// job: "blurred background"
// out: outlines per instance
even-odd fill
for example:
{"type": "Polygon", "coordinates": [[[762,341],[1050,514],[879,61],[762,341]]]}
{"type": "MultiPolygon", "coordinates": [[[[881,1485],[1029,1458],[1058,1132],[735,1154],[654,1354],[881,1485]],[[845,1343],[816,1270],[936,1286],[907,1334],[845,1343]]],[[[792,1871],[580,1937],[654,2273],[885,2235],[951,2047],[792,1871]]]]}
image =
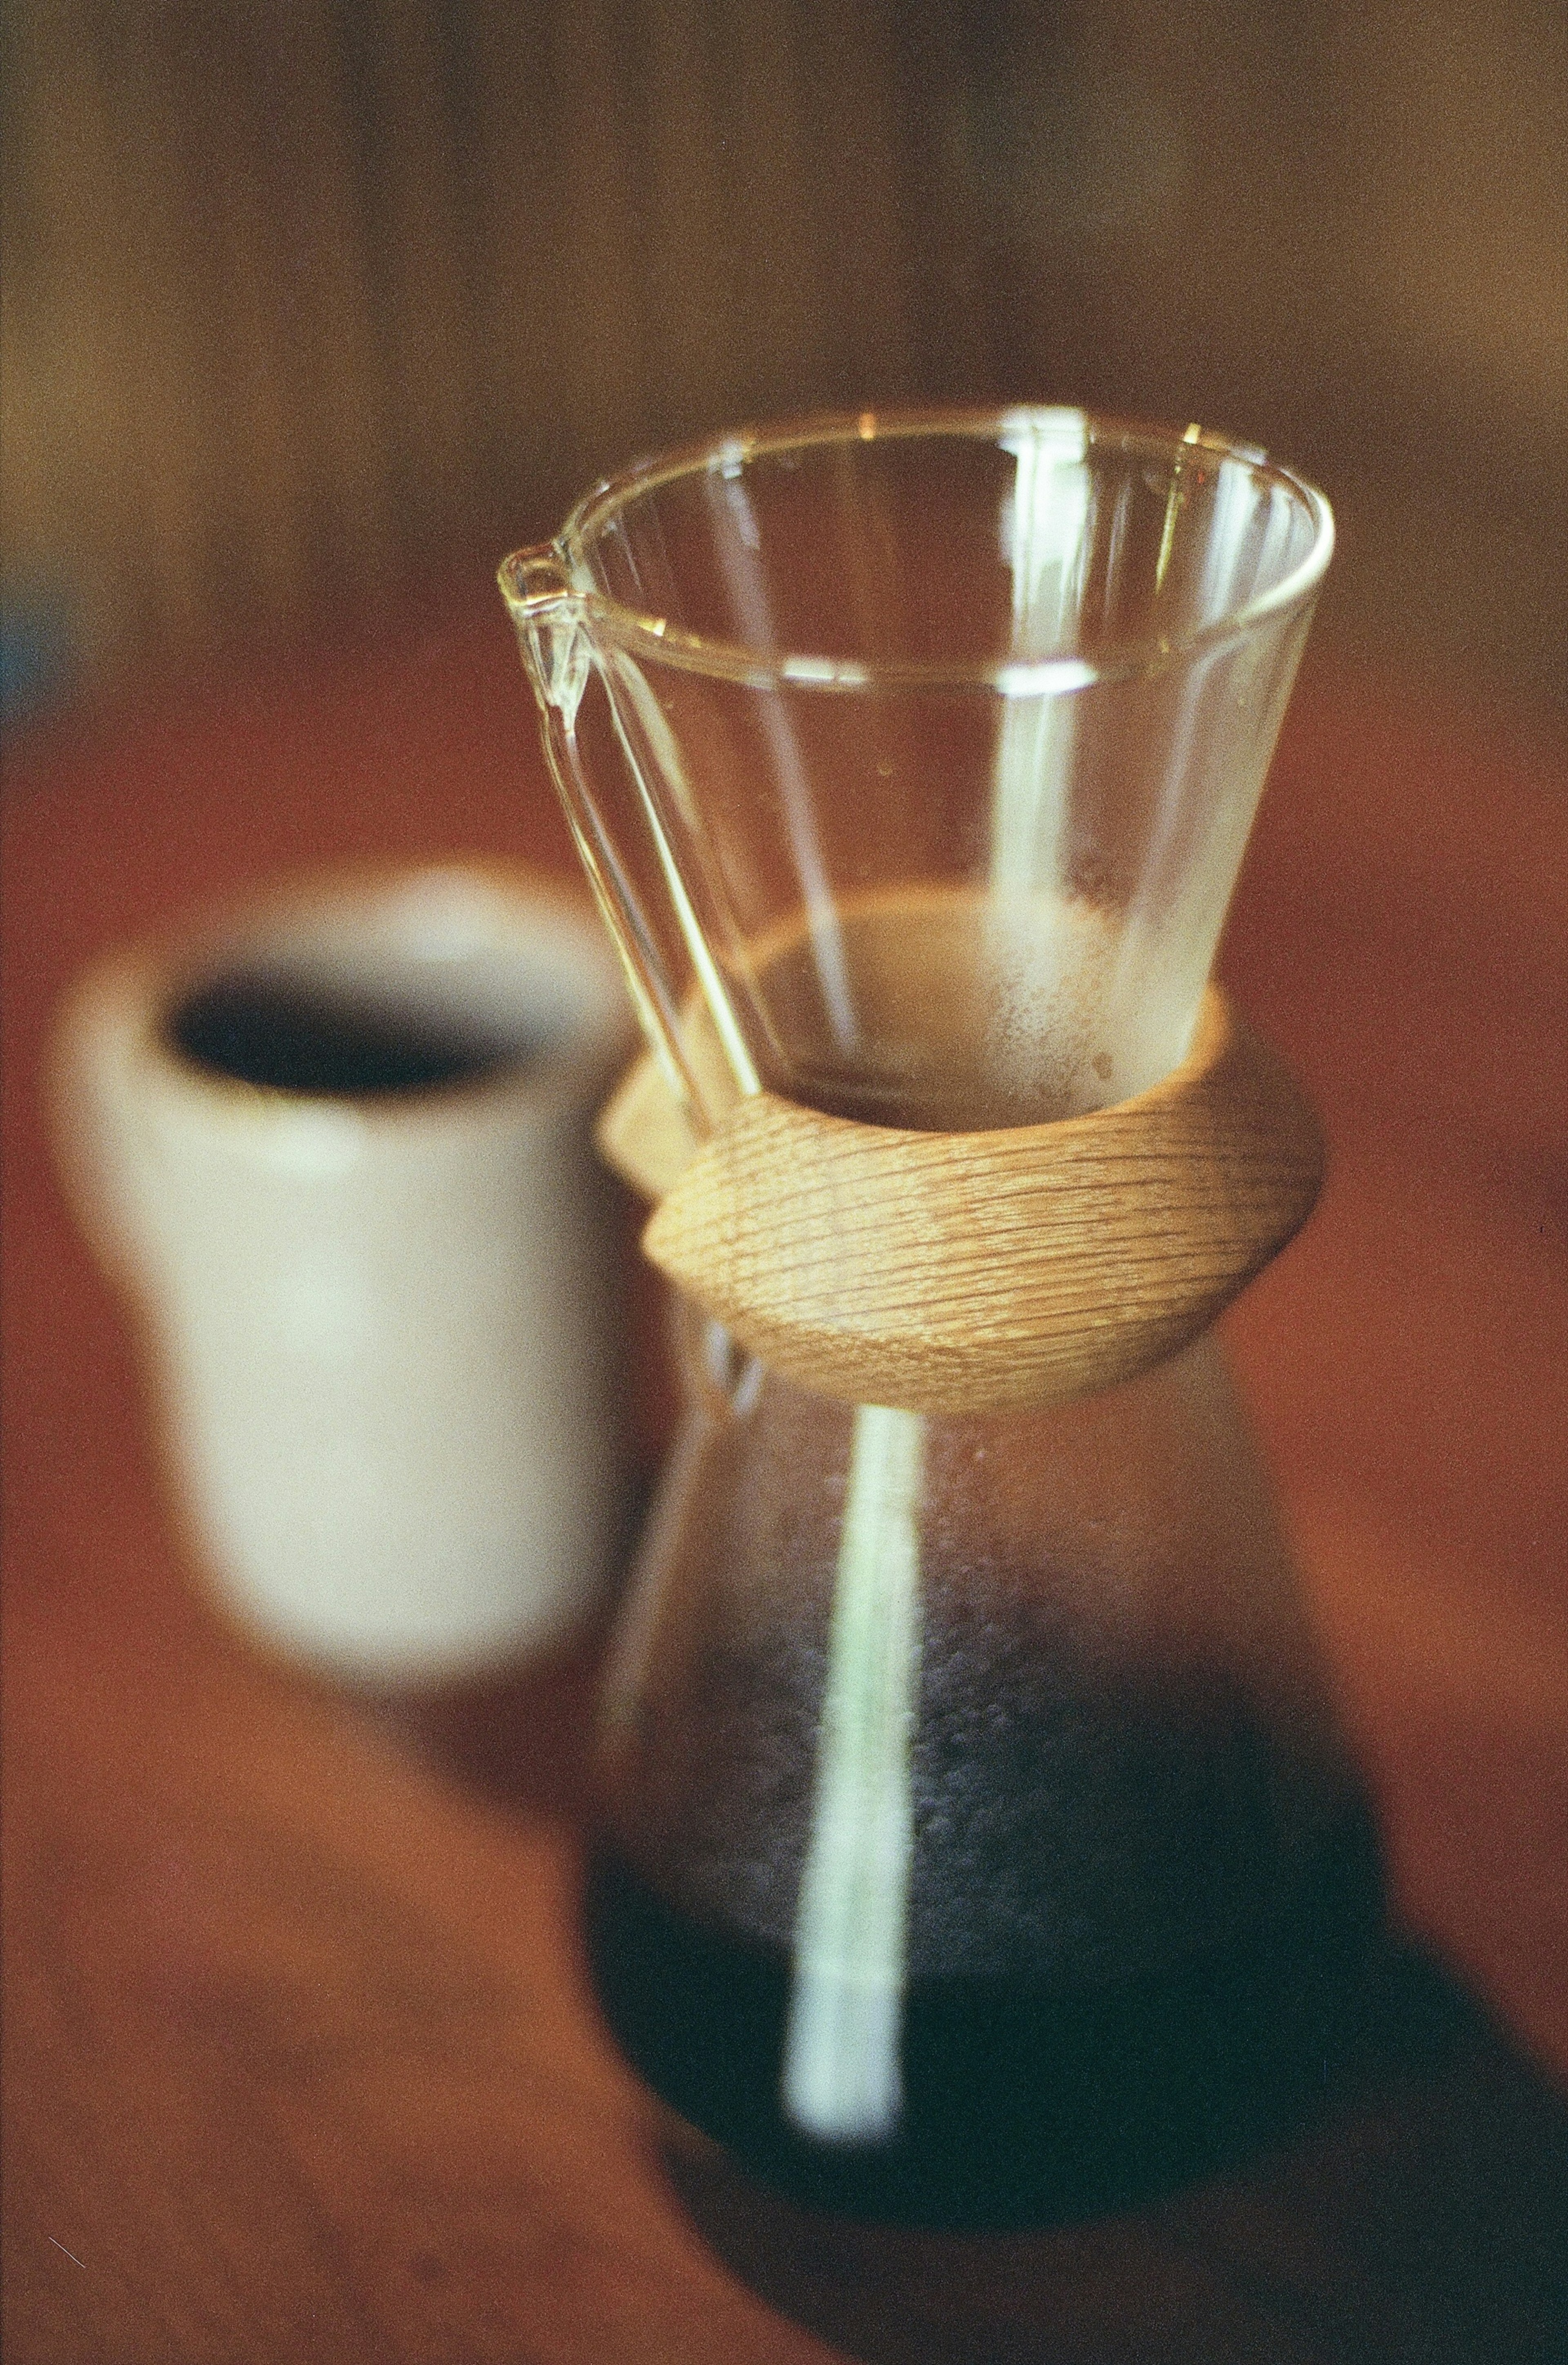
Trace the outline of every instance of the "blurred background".
{"type": "Polygon", "coordinates": [[[1061,399],[1236,430],[1316,476],[1337,502],[1342,546],[1317,639],[1535,707],[1568,705],[1568,8],[1552,0],[6,0],[4,21],[4,609],[7,698],[14,712],[255,640],[352,628],[453,577],[483,582],[506,547],[550,531],[577,490],[641,451],[761,414],[913,398],[1061,399]]]}

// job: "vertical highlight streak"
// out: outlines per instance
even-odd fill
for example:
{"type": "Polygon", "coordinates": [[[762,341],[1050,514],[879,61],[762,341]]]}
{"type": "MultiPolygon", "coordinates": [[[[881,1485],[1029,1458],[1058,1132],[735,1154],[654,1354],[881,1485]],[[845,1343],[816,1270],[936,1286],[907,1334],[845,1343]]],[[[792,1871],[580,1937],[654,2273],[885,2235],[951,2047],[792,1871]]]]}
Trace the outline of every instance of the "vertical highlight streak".
{"type": "Polygon", "coordinates": [[[868,2141],[892,2134],[902,2104],[901,2046],[909,1879],[913,1841],[910,1750],[920,1663],[920,1556],[917,1516],[924,1429],[919,1414],[864,1406],[856,1409],[846,1505],[836,1574],[812,1830],[797,1911],[793,1981],[784,2052],[780,2096],[786,2113],[802,2131],[830,2142],[868,2141]]]}
{"type": "MultiPolygon", "coordinates": [[[[1025,658],[1057,653],[1078,615],[1091,508],[1087,426],[1081,413],[1052,412],[1042,421],[1025,413],[999,441],[1015,460],[1015,474],[1007,540],[1002,555],[1012,577],[1012,655],[1025,658]]],[[[1038,890],[1059,891],[1065,887],[1067,830],[1076,720],[1075,701],[1037,695],[1004,701],[994,762],[989,888],[993,901],[1026,899],[1038,890]]]]}

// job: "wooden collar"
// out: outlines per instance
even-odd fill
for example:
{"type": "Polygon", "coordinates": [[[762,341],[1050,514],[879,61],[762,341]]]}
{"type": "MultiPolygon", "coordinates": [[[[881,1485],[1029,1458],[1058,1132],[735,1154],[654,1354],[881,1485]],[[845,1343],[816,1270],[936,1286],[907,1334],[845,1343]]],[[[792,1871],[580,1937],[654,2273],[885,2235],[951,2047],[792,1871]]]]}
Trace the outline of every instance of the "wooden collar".
{"type": "Polygon", "coordinates": [[[741,1100],[714,1137],[699,1143],[659,1066],[646,1056],[626,1076],[599,1119],[599,1148],[622,1178],[656,1204],[642,1241],[648,1257],[771,1368],[816,1391],[852,1401],[950,1414],[1047,1406],[1118,1383],[1166,1357],[1203,1330],[1306,1221],[1321,1186],[1326,1148],[1316,1115],[1276,1057],[1210,986],[1187,1059],[1156,1087],[1116,1106],[1058,1122],[963,1134],[890,1128],[829,1116],[764,1092],[741,1100]]]}

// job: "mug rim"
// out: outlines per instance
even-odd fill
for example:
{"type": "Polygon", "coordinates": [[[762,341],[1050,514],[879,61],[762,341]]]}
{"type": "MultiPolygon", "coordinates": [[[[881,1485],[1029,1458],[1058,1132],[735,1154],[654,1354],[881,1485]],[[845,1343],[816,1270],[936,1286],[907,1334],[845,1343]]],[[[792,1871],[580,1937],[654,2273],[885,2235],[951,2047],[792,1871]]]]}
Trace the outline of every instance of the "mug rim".
{"type": "Polygon", "coordinates": [[[498,859],[465,857],[325,868],[277,880],[209,909],[187,925],[109,951],[79,978],[68,1000],[65,1030],[74,1037],[118,1037],[118,1061],[128,1080],[132,1069],[165,1098],[275,1143],[302,1129],[319,1141],[327,1126],[342,1137],[392,1129],[403,1135],[585,1104],[610,1080],[631,1036],[632,1021],[616,962],[585,900],[551,876],[498,859]],[[258,1082],[196,1060],[171,1040],[170,1021],[183,1001],[206,979],[245,974],[246,965],[305,927],[344,913],[370,925],[357,940],[364,950],[375,941],[377,913],[389,925],[400,894],[427,880],[478,889],[509,923],[545,920],[556,936],[548,957],[571,960],[574,1006],[569,1022],[537,1048],[469,1073],[406,1089],[342,1091],[258,1082]]]}
{"type": "MultiPolygon", "coordinates": [[[[1331,505],[1320,489],[1257,446],[1192,422],[1184,428],[1126,420],[1076,405],[1022,404],[894,407],[817,413],[734,431],[639,460],[598,482],[574,504],[553,545],[566,582],[566,600],[581,604],[594,629],[649,660],[751,686],[845,691],[886,689],[971,690],[1014,698],[1061,694],[1165,671],[1203,653],[1248,637],[1267,622],[1311,606],[1334,552],[1335,530],[1331,505]],[[1066,653],[1022,660],[863,660],[757,648],[698,633],[624,604],[592,583],[587,553],[608,523],[632,502],[679,479],[715,471],[736,475],[755,459],[822,447],[946,438],[979,443],[1022,431],[1080,436],[1082,458],[1095,446],[1159,458],[1178,474],[1190,454],[1235,463],[1285,491],[1308,521],[1313,536],[1305,554],[1280,581],[1232,611],[1176,636],[1144,635],[1093,659],[1066,653]]],[[[509,567],[534,554],[518,553],[502,565],[503,584],[509,567]]]]}

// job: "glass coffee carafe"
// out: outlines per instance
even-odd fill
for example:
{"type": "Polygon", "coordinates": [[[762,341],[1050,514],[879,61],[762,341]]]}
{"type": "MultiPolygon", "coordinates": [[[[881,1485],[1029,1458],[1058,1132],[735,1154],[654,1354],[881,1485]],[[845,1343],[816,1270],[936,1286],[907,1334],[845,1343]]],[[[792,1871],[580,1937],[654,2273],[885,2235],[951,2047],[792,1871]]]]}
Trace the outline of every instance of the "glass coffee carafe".
{"type": "MultiPolygon", "coordinates": [[[[1382,1898],[1375,1843],[1334,1719],[1291,1562],[1217,1345],[1205,1332],[1120,1383],[1062,1399],[976,1410],[848,1401],[768,1367],[693,1302],[678,1308],[689,1401],[615,1642],[603,1703],[588,1937],[599,2001],[628,2056],[663,2098],[767,2180],[823,2208],[953,2225],[1046,2222],[1119,2204],[1229,2160],[1310,2112],[1350,2040],[1382,1898]]],[[[550,547],[519,553],[501,570],[558,786],[658,1064],[669,1171],[757,1093],[861,1125],[967,1137],[1087,1115],[1150,1091],[1187,1056],[1234,882],[1332,540],[1322,498],[1254,451],[1056,409],[864,415],[749,433],[638,467],[588,497],[550,547]]],[[[1006,1299],[1010,1255],[999,1230],[985,1286],[1006,1299]]]]}

